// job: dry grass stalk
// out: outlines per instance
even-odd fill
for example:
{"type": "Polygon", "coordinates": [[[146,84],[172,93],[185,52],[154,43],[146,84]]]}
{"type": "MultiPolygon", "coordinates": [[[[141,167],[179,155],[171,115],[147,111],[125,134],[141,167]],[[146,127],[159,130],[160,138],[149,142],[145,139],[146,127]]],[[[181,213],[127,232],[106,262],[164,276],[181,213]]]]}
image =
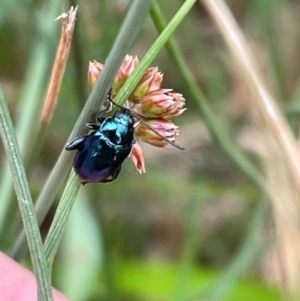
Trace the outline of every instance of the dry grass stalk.
{"type": "Polygon", "coordinates": [[[300,190],[300,160],[296,142],[285,118],[271,95],[266,88],[260,76],[256,65],[243,36],[224,1],[222,0],[202,0],[202,2],[205,6],[219,29],[228,46],[231,51],[233,58],[238,65],[242,75],[249,89],[253,96],[254,101],[253,105],[256,105],[264,121],[278,143],[282,148],[286,159],[294,176],[293,178],[300,190]]]}
{"type": "MultiPolygon", "coordinates": [[[[262,262],[262,269],[263,277],[270,283],[274,284],[291,292],[298,292],[298,271],[300,268],[299,256],[300,250],[300,242],[298,238],[298,204],[299,194],[293,183],[289,170],[281,150],[273,139],[271,134],[262,123],[259,115],[257,111],[253,112],[253,107],[248,98],[249,92],[244,82],[239,75],[238,70],[233,67],[233,92],[232,96],[233,100],[233,105],[243,109],[237,112],[248,116],[250,115],[251,124],[242,131],[239,137],[239,141],[242,146],[260,158],[263,166],[267,187],[272,204],[272,211],[273,223],[265,230],[269,230],[262,236],[269,241],[276,233],[276,242],[262,262]]],[[[268,61],[267,54],[264,49],[255,43],[251,43],[251,49],[255,56],[260,67],[260,71],[264,78],[270,81],[266,62],[268,61]]]]}
{"type": "Polygon", "coordinates": [[[299,230],[300,226],[299,217],[299,207],[298,203],[299,197],[299,193],[293,183],[292,177],[281,150],[268,131],[263,129],[259,129],[264,135],[261,136],[266,149],[262,158],[262,162],[264,167],[268,189],[272,203],[272,211],[276,237],[276,243],[270,253],[266,258],[264,267],[267,268],[265,276],[274,283],[279,286],[294,294],[299,293],[299,285],[300,277],[299,273],[300,267],[300,249],[299,230]]]}
{"type": "Polygon", "coordinates": [[[63,76],[65,71],[67,60],[69,56],[73,34],[75,25],[76,15],[78,7],[74,8],[72,6],[68,13],[64,13],[55,20],[62,19],[62,28],[60,42],[58,47],[49,85],[41,116],[41,121],[43,124],[47,124],[51,121],[52,115],[57,103],[58,96],[60,89],[63,76]]]}
{"type": "Polygon", "coordinates": [[[276,242],[276,260],[272,262],[275,265],[272,270],[277,270],[277,282],[289,292],[296,296],[299,292],[300,270],[300,234],[299,229],[300,221],[299,210],[300,176],[300,165],[299,154],[296,141],[283,114],[262,81],[260,74],[243,36],[224,1],[222,0],[202,0],[202,2],[207,9],[226,42],[232,54],[243,80],[252,95],[252,99],[251,106],[253,110],[258,112],[259,124],[263,124],[264,134],[262,143],[266,148],[262,160],[265,170],[267,189],[271,200],[277,241],[276,242]]]}

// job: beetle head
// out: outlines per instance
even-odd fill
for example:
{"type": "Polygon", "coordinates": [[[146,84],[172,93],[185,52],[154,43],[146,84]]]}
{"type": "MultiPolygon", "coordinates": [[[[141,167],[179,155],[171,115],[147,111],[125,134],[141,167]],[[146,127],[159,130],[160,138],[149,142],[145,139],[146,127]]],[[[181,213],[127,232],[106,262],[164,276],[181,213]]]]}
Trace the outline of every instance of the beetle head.
{"type": "Polygon", "coordinates": [[[115,112],[114,117],[113,117],[116,122],[121,124],[125,126],[131,127],[135,124],[135,120],[130,110],[126,108],[121,108],[121,109],[115,112]]]}

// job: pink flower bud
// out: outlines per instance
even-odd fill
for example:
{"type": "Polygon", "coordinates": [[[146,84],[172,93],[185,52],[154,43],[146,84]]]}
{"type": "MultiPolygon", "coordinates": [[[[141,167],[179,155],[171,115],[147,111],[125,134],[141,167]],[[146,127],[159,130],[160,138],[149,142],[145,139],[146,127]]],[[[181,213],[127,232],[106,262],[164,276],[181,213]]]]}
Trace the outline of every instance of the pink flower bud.
{"type": "Polygon", "coordinates": [[[140,174],[146,172],[145,167],[145,162],[143,152],[141,146],[137,141],[135,144],[133,144],[130,156],[137,170],[140,174]]]}
{"type": "Polygon", "coordinates": [[[163,74],[159,72],[157,67],[150,67],[144,75],[135,89],[131,95],[129,99],[134,103],[138,103],[141,98],[146,95],[146,94],[159,89],[163,80],[163,74]]]}
{"type": "Polygon", "coordinates": [[[94,60],[92,63],[90,60],[89,64],[88,75],[88,81],[90,86],[93,87],[95,84],[99,76],[101,75],[104,65],[94,60]]]}
{"type": "Polygon", "coordinates": [[[148,93],[142,98],[140,100],[141,107],[140,108],[142,115],[151,118],[158,118],[171,119],[182,114],[185,109],[183,108],[185,104],[185,100],[180,93],[169,92],[173,90],[170,89],[160,89],[155,91],[148,93]]]}
{"type": "Polygon", "coordinates": [[[134,56],[126,55],[121,65],[120,69],[125,76],[129,77],[129,76],[137,65],[138,65],[139,61],[137,57],[138,56],[134,56]]]}
{"type": "Polygon", "coordinates": [[[130,75],[133,71],[136,66],[138,65],[139,61],[137,57],[138,56],[134,56],[126,55],[122,63],[120,68],[114,81],[113,88],[114,92],[116,92],[117,93],[126,81],[130,75]]]}
{"type": "Polygon", "coordinates": [[[178,126],[168,120],[160,118],[162,119],[154,119],[145,121],[138,126],[135,132],[136,136],[142,141],[158,147],[168,147],[171,145],[165,140],[161,138],[163,137],[175,144],[176,139],[179,134],[178,126]],[[158,132],[162,137],[156,134],[153,130],[158,132]],[[147,125],[153,129],[152,131],[147,125]]]}

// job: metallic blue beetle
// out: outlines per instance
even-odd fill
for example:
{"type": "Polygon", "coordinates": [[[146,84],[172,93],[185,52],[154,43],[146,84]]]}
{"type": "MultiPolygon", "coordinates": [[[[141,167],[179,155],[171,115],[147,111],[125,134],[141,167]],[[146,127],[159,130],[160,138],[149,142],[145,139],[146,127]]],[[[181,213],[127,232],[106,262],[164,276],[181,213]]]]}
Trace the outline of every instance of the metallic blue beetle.
{"type": "Polygon", "coordinates": [[[110,102],[110,106],[99,113],[96,119],[99,121],[100,125],[93,123],[86,123],[85,127],[93,130],[90,134],[76,138],[65,146],[66,151],[77,150],[74,160],[74,170],[82,180],[82,184],[97,182],[106,183],[115,180],[120,172],[123,161],[127,158],[131,151],[132,146],[135,142],[134,137],[134,127],[135,121],[130,110],[123,107],[117,111],[112,117],[102,117],[103,113],[110,110],[112,102],[110,102]]]}

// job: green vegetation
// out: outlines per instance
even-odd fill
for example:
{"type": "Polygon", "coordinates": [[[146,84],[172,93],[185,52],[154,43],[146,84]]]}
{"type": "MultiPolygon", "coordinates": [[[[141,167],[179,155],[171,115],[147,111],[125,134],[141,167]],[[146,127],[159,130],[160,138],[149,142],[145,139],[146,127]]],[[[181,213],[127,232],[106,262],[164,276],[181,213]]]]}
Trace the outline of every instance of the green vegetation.
{"type": "Polygon", "coordinates": [[[227,1],[228,11],[222,0],[157,1],[153,3],[149,0],[64,2],[63,7],[79,4],[70,55],[50,124],[41,121],[41,114],[60,38],[61,21],[52,21],[61,14],[62,1],[52,0],[41,3],[26,1],[20,5],[18,1],[1,1],[0,6],[0,130],[1,137],[0,150],[0,249],[25,265],[31,262],[39,284],[39,300],[51,300],[50,282],[74,301],[108,300],[113,301],[199,300],[258,301],[297,300],[300,275],[299,205],[300,169],[297,144],[299,127],[300,87],[299,75],[300,63],[298,57],[300,41],[298,15],[300,4],[296,1],[263,1],[257,0],[227,1]],[[179,142],[187,150],[161,149],[142,143],[147,173],[139,175],[129,157],[125,162],[118,179],[110,184],[89,184],[82,186],[77,176],[71,170],[73,154],[63,150],[66,143],[73,137],[84,133],[83,123],[94,120],[126,53],[138,56],[140,63],[116,97],[116,102],[124,103],[149,66],[157,66],[164,75],[163,88],[170,88],[184,95],[188,110],[173,121],[180,126],[179,142]],[[89,88],[87,78],[88,62],[94,60],[105,63],[105,67],[93,90],[89,88]],[[238,26],[231,22],[230,13],[234,16],[238,26]]]}

